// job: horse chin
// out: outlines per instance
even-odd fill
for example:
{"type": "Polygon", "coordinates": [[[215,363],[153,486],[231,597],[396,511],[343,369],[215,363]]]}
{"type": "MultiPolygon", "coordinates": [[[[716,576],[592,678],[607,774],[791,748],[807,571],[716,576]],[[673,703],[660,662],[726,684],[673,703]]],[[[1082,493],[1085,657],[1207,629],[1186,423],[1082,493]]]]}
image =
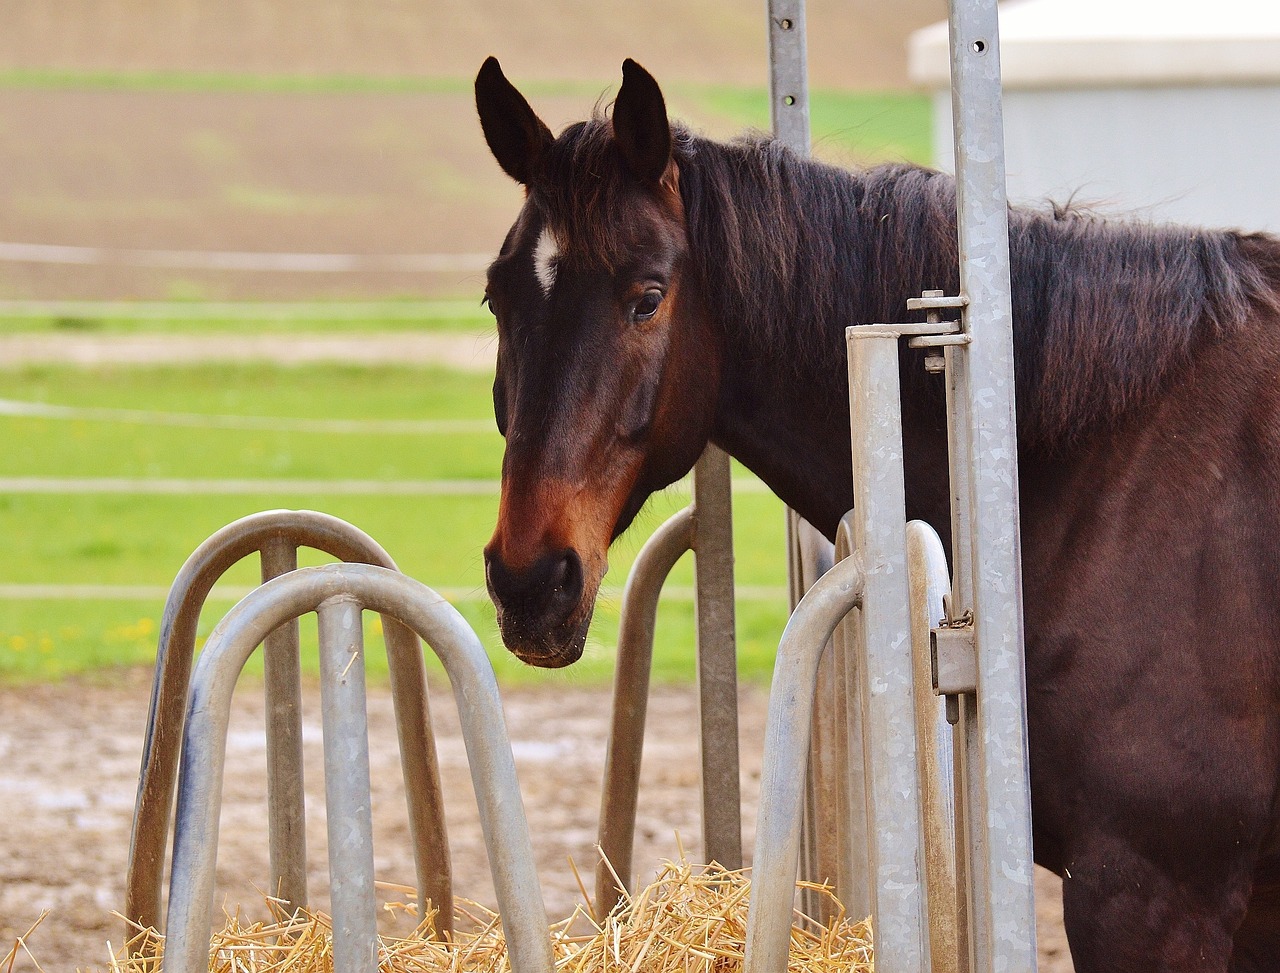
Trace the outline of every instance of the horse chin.
{"type": "Polygon", "coordinates": [[[534,629],[511,617],[509,613],[499,611],[498,616],[499,629],[504,643],[510,652],[527,665],[547,669],[565,668],[580,660],[584,650],[587,633],[593,613],[593,605],[588,605],[585,615],[579,619],[569,618],[549,629],[534,629]]]}

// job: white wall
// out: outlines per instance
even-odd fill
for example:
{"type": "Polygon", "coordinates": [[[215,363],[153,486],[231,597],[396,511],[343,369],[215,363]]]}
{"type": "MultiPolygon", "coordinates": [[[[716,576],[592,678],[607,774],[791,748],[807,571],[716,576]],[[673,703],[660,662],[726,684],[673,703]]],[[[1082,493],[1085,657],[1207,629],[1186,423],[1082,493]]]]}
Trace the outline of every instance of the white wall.
{"type": "MultiPolygon", "coordinates": [[[[1280,232],[1280,85],[1085,88],[1008,90],[1004,101],[1009,197],[1016,202],[1072,199],[1106,212],[1166,221],[1280,232]]],[[[949,171],[953,168],[950,94],[939,92],[934,99],[935,163],[949,171]]]]}

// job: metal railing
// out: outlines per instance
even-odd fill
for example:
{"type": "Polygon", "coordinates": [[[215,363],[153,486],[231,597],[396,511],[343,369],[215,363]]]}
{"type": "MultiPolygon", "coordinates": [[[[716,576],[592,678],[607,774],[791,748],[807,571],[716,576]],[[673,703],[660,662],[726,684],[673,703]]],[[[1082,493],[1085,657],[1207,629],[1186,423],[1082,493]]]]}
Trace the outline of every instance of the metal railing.
{"type": "Polygon", "coordinates": [[[511,968],[516,973],[552,973],[554,961],[530,838],[495,676],[481,643],[456,609],[426,586],[388,568],[362,564],[332,564],[292,571],[255,589],[231,610],[210,635],[193,675],[183,742],[164,961],[167,973],[203,973],[208,967],[221,792],[232,692],[244,663],[267,635],[300,614],[318,613],[334,968],[345,973],[374,973],[378,968],[362,612],[372,609],[416,632],[434,650],[446,670],[457,702],[511,968]]]}
{"type": "MultiPolygon", "coordinates": [[[[200,612],[213,585],[236,562],[255,553],[260,554],[264,582],[296,569],[298,548],[310,547],[346,561],[361,561],[395,570],[395,562],[371,537],[346,522],[319,512],[278,510],[255,514],[234,522],[213,535],[188,558],[171,587],[163,615],[131,837],[124,912],[130,939],[136,928],[160,927],[164,860],[200,612]]],[[[417,635],[391,617],[384,625],[420,901],[440,903],[439,932],[451,929],[452,879],[435,747],[430,724],[423,658],[417,635]]],[[[300,669],[297,620],[288,619],[264,637],[268,756],[268,814],[271,894],[290,910],[307,905],[302,756],[300,669]]]]}

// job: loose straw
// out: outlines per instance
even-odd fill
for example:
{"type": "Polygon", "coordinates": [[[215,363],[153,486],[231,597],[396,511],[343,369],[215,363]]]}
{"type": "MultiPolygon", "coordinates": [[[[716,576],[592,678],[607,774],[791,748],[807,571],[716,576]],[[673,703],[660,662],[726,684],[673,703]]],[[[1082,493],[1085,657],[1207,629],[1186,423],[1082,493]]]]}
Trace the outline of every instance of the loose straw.
{"type": "MultiPolygon", "coordinates": [[[[569,918],[550,927],[558,973],[731,973],[742,968],[750,884],[746,872],[668,861],[651,884],[619,905],[613,913],[598,922],[581,906],[569,918]],[[586,934],[570,934],[573,926],[587,926],[586,934]]],[[[331,920],[320,912],[285,916],[276,907],[270,920],[245,924],[238,915],[228,916],[225,927],[212,936],[209,973],[332,973],[331,920]]],[[[498,914],[481,906],[461,900],[454,905],[459,925],[472,927],[446,942],[434,938],[434,912],[427,914],[409,936],[379,938],[379,973],[511,973],[498,914]]],[[[873,951],[869,923],[849,920],[826,886],[800,883],[799,888],[814,889],[833,900],[835,918],[826,926],[796,912],[791,937],[788,973],[873,973],[873,951]]],[[[152,930],[140,931],[103,973],[159,973],[164,939],[152,930]]],[[[412,907],[395,902],[387,910],[413,912],[412,907]]]]}

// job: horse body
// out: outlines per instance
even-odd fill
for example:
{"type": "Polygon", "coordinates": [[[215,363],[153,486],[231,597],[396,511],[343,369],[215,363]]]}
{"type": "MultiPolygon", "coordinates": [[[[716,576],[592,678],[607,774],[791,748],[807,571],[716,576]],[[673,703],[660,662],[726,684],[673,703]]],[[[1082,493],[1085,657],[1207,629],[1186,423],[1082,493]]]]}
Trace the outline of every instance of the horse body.
{"type": "Polygon", "coordinates": [[[1240,929],[1252,894],[1260,904],[1275,892],[1265,877],[1273,863],[1280,739],[1277,635],[1280,616],[1274,594],[1280,533],[1273,480],[1280,465],[1280,418],[1267,376],[1280,362],[1254,332],[1206,352],[1152,404],[1074,448],[1069,459],[1020,465],[1034,838],[1037,860],[1064,877],[1065,920],[1078,969],[1220,969],[1238,944],[1235,969],[1276,969],[1280,959],[1280,923],[1261,912],[1240,929]],[[1250,401],[1267,402],[1269,433],[1259,440],[1250,401]]]}
{"type": "MultiPolygon", "coordinates": [[[[1280,403],[1280,242],[1267,237],[1111,224],[1066,211],[1011,213],[1029,728],[1036,860],[1064,876],[1065,918],[1077,970],[1280,970],[1280,403]]],[[[608,547],[651,493],[685,474],[709,439],[739,459],[830,537],[851,496],[844,327],[902,319],[906,299],[929,287],[957,291],[954,186],[941,174],[900,166],[853,174],[794,157],[768,140],[718,145],[669,128],[657,83],[629,61],[613,115],[572,127],[555,140],[491,60],[476,81],[484,133],[504,169],[528,187],[528,201],[490,274],[488,296],[499,318],[499,364],[494,404],[507,438],[500,519],[485,562],[505,641],[523,658],[540,665],[566,665],[578,656],[608,547]]],[[[902,361],[908,514],[950,536],[943,387],[904,343],[902,361]]]]}

